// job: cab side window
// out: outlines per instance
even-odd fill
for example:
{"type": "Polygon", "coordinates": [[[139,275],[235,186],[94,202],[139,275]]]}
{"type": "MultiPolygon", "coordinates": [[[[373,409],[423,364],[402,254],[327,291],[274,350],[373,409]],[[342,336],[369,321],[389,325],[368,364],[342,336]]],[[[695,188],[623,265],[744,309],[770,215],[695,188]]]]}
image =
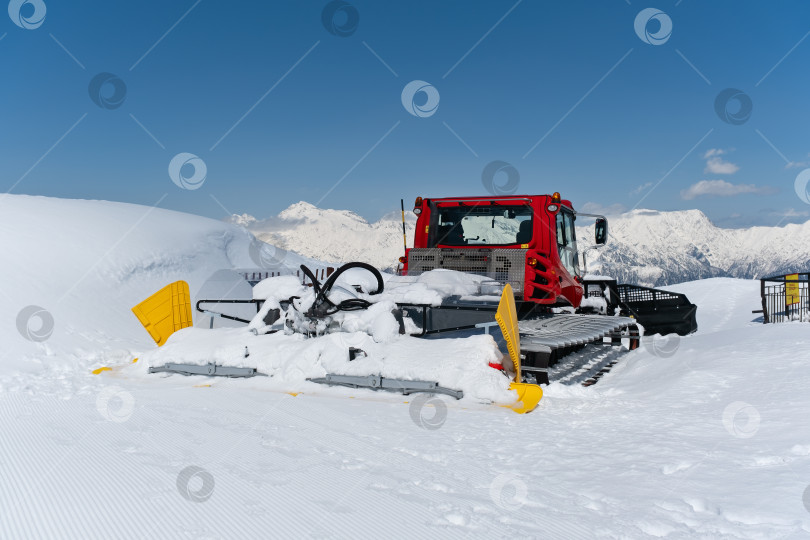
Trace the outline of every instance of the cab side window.
{"type": "Polygon", "coordinates": [[[560,259],[563,265],[573,277],[580,275],[578,259],[578,253],[576,245],[576,235],[574,225],[574,216],[572,212],[562,210],[556,215],[557,233],[557,240],[560,259]]]}

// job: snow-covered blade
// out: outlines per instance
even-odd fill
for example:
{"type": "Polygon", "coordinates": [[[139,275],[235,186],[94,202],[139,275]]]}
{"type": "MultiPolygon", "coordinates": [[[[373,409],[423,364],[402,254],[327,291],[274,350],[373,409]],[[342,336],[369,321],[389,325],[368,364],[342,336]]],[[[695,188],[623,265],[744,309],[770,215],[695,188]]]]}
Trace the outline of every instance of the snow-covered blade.
{"type": "MultiPolygon", "coordinates": [[[[419,392],[447,394],[457,398],[491,402],[512,406],[521,413],[533,410],[539,399],[512,385],[502,372],[490,366],[500,364],[502,356],[493,338],[487,334],[440,342],[426,342],[433,350],[416,358],[396,353],[398,348],[411,349],[414,338],[401,334],[402,326],[395,316],[397,309],[394,302],[382,298],[382,275],[369,265],[357,263],[339,268],[323,285],[304,267],[313,287],[304,286],[295,276],[279,276],[264,280],[255,287],[254,294],[264,303],[247,328],[202,330],[190,328],[173,334],[164,347],[143,355],[140,362],[128,370],[136,372],[235,377],[269,376],[276,387],[295,393],[312,383],[397,391],[406,395],[419,392]],[[331,295],[331,289],[342,275],[357,269],[364,269],[375,278],[374,288],[355,285],[364,297],[378,296],[373,303],[345,287],[331,295]],[[269,321],[268,316],[273,309],[280,315],[269,321]]],[[[187,308],[186,320],[191,318],[188,303],[157,302],[150,298],[144,302],[162,307],[162,314],[153,309],[152,316],[159,321],[172,315],[187,308]]],[[[155,294],[165,299],[164,289],[155,294]]],[[[418,294],[425,289],[423,285],[416,287],[418,294]]]]}

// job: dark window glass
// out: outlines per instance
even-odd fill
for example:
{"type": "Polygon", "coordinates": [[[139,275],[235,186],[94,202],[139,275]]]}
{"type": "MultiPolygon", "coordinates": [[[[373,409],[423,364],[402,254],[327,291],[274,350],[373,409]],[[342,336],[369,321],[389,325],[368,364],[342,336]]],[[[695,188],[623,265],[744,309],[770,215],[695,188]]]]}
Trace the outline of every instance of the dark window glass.
{"type": "Polygon", "coordinates": [[[524,205],[468,205],[470,206],[439,207],[437,228],[434,245],[462,246],[481,245],[479,246],[526,244],[530,242],[532,237],[532,212],[531,207],[524,205]]]}
{"type": "Polygon", "coordinates": [[[560,259],[563,265],[568,271],[572,275],[576,276],[580,275],[578,257],[578,253],[576,245],[576,236],[574,224],[575,217],[573,213],[569,211],[561,210],[557,215],[556,219],[557,227],[557,240],[560,259]]]}

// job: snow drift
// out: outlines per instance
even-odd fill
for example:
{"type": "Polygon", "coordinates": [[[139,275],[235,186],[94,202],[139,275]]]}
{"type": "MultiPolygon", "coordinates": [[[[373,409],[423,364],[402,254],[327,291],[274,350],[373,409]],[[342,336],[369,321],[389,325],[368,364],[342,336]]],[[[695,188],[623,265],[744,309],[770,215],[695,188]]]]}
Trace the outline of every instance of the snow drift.
{"type": "MultiPolygon", "coordinates": [[[[151,339],[131,313],[130,308],[170,282],[182,279],[189,282],[192,299],[210,276],[222,268],[256,268],[254,238],[242,228],[219,221],[157,208],[101,201],[69,200],[19,195],[2,195],[0,199],[0,244],[4,252],[0,273],[0,296],[3,300],[2,326],[10,330],[20,327],[37,330],[42,323],[37,316],[28,320],[17,320],[27,306],[40,306],[53,318],[52,332],[46,341],[30,341],[21,332],[11,331],[4,341],[5,363],[32,370],[43,356],[53,357],[53,363],[65,370],[87,365],[89,357],[103,363],[102,356],[126,356],[130,349],[150,346],[151,339]]],[[[285,262],[292,267],[311,260],[289,253],[285,262]]]]}

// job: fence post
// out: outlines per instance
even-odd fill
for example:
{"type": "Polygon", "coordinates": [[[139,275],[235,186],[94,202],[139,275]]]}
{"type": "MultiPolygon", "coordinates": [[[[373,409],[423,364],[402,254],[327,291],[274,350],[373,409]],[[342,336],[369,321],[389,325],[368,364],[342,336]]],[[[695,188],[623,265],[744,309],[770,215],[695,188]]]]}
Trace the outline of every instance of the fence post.
{"type": "Polygon", "coordinates": [[[761,278],[761,300],[763,311],[763,323],[769,323],[769,319],[768,308],[766,298],[766,291],[765,280],[761,278]]]}

